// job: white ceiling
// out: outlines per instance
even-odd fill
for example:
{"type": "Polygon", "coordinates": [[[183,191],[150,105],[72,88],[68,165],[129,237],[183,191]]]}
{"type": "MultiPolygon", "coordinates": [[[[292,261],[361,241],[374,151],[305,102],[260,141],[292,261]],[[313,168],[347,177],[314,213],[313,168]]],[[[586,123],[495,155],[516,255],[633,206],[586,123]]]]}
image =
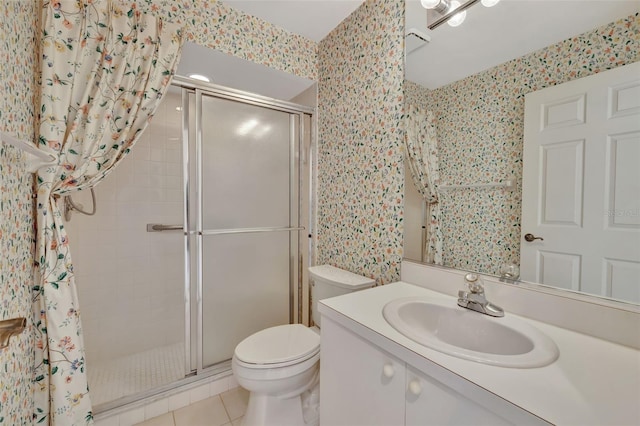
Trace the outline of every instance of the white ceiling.
{"type": "MultiPolygon", "coordinates": [[[[479,3],[468,9],[466,20],[461,26],[454,28],[444,24],[432,31],[426,28],[426,12],[420,5],[419,0],[407,0],[406,28],[416,28],[430,36],[431,41],[408,55],[406,63],[406,78],[432,89],[444,85],[613,21],[640,11],[640,0],[502,0],[496,7],[486,8],[479,3]]],[[[253,63],[187,42],[177,72],[181,75],[196,73],[210,76],[214,83],[287,101],[312,85],[313,81],[253,63]]],[[[359,6],[364,0],[226,0],[230,6],[318,42],[359,6]]]]}
{"type": "Polygon", "coordinates": [[[181,59],[178,65],[177,74],[183,76],[188,76],[192,74],[199,74],[208,77],[212,83],[280,100],[290,100],[311,86],[314,81],[239,58],[189,42],[183,46],[181,59]]]}

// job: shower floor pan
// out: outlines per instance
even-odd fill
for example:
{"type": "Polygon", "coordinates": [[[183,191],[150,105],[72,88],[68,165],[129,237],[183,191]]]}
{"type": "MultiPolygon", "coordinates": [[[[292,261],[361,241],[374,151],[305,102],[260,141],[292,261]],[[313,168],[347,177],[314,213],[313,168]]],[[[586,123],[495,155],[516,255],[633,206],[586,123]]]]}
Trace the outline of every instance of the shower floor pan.
{"type": "Polygon", "coordinates": [[[130,355],[100,363],[88,363],[87,368],[91,401],[94,407],[128,396],[143,392],[175,382],[185,377],[184,344],[178,343],[130,355]]]}

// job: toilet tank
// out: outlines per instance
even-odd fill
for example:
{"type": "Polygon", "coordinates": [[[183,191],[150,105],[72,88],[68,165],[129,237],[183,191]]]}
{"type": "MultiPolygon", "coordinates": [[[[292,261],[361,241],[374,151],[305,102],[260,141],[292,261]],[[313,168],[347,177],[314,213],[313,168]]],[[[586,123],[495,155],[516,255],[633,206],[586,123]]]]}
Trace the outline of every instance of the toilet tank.
{"type": "Polygon", "coordinates": [[[312,318],[316,326],[320,327],[320,315],[317,308],[319,300],[341,295],[360,290],[373,287],[375,284],[375,280],[329,265],[319,265],[308,268],[312,284],[311,290],[312,304],[312,318]]]}

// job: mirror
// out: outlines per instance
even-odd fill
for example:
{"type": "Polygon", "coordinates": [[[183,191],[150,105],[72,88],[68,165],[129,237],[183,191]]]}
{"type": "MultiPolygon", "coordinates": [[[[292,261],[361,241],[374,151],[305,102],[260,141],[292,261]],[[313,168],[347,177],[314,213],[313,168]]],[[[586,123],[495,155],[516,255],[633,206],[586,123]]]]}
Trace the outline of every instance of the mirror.
{"type": "MultiPolygon", "coordinates": [[[[503,0],[492,8],[478,2],[467,8],[465,21],[455,28],[444,24],[430,31],[427,26],[427,13],[419,0],[406,0],[405,103],[418,105],[432,112],[437,144],[437,166],[438,224],[441,240],[440,259],[426,249],[435,234],[429,232],[432,212],[415,186],[411,170],[405,169],[405,259],[432,262],[450,267],[510,278],[519,276],[521,244],[525,244],[521,230],[524,115],[525,95],[543,88],[567,82],[611,68],[608,64],[622,65],[637,61],[637,33],[640,23],[638,3],[626,1],[598,1],[580,2],[556,0],[503,0]]],[[[597,291],[587,293],[636,303],[640,303],[640,266],[631,262],[625,277],[632,287],[626,296],[597,291]]],[[[629,228],[640,248],[640,227],[632,224],[629,228]]],[[[542,284],[574,290],[561,282],[547,282],[542,284]]],[[[636,207],[640,207],[640,187],[635,185],[636,207]]]]}

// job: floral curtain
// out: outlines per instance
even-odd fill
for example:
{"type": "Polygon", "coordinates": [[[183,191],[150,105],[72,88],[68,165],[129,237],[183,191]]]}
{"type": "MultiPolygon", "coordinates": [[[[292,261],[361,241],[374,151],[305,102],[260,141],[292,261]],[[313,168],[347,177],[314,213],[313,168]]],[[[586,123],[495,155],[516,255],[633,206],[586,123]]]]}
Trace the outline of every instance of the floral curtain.
{"type": "Polygon", "coordinates": [[[42,21],[42,40],[41,99],[39,109],[39,145],[58,157],[58,165],[41,167],[37,173],[37,260],[39,276],[33,289],[33,303],[37,332],[36,364],[34,378],[34,423],[65,425],[91,424],[93,419],[87,381],[84,350],[77,295],[69,244],[57,200],[62,195],[95,186],[127,155],[145,128],[166,91],[176,67],[182,43],[181,29],[137,10],[134,3],[114,0],[50,0],[43,2],[42,21]]]}
{"type": "Polygon", "coordinates": [[[423,197],[428,207],[427,239],[425,249],[426,257],[423,261],[441,265],[443,262],[442,258],[443,246],[443,235],[439,225],[440,209],[437,187],[439,183],[438,162],[438,146],[436,136],[436,126],[433,112],[415,105],[409,105],[407,113],[407,130],[405,140],[405,148],[413,181],[418,191],[423,197]]]}

